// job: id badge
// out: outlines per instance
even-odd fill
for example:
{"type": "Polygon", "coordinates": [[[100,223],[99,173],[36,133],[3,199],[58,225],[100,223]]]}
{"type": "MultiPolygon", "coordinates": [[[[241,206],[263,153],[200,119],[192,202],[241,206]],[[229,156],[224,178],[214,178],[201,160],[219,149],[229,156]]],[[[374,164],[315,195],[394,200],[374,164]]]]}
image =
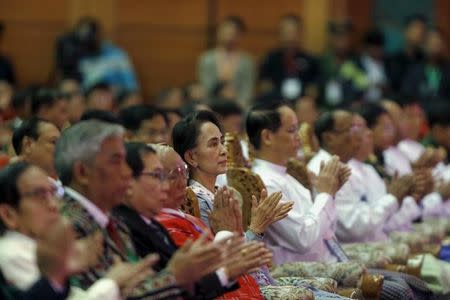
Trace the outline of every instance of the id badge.
{"type": "Polygon", "coordinates": [[[326,89],[326,100],[328,104],[334,106],[341,103],[343,95],[342,90],[341,84],[334,80],[330,80],[327,84],[326,89]]]}
{"type": "Polygon", "coordinates": [[[291,99],[295,99],[299,97],[301,95],[302,91],[302,83],[299,79],[295,78],[288,78],[283,81],[281,88],[281,93],[284,98],[291,99]]]}

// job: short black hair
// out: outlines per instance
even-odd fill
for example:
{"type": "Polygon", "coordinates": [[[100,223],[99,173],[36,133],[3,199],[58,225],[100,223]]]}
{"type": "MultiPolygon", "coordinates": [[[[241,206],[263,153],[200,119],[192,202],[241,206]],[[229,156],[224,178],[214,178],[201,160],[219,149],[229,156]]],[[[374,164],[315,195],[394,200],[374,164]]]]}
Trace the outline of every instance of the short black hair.
{"type": "Polygon", "coordinates": [[[210,103],[209,106],[216,114],[222,117],[227,117],[233,115],[241,115],[243,114],[243,110],[241,106],[237,103],[235,101],[219,100],[215,100],[210,103]]]}
{"type": "Polygon", "coordinates": [[[334,115],[332,111],[326,111],[319,115],[319,116],[314,125],[314,132],[318,139],[320,144],[322,145],[323,141],[323,134],[326,132],[333,131],[335,127],[335,120],[334,115]]]}
{"type": "Polygon", "coordinates": [[[85,93],[86,98],[88,98],[94,91],[98,90],[107,91],[111,91],[111,86],[106,82],[99,82],[94,84],[87,89],[85,93]]]}
{"type": "Polygon", "coordinates": [[[65,99],[62,94],[56,89],[52,88],[48,88],[42,87],[44,88],[39,88],[34,94],[33,92],[31,103],[31,113],[34,115],[39,112],[39,110],[43,107],[49,107],[53,106],[56,102],[60,101],[64,101],[65,99]]]}
{"type": "Polygon", "coordinates": [[[129,97],[135,95],[135,94],[139,94],[139,91],[137,90],[123,90],[118,94],[117,99],[117,103],[120,105],[124,103],[129,97]]]}
{"type": "Polygon", "coordinates": [[[412,23],[416,22],[420,22],[424,24],[426,27],[428,24],[428,20],[425,15],[421,14],[414,14],[407,16],[405,19],[405,27],[407,27],[411,25],[412,23]]]}
{"type": "Polygon", "coordinates": [[[138,142],[130,142],[125,144],[126,154],[126,160],[128,165],[131,169],[133,178],[136,178],[140,176],[144,168],[144,164],[143,161],[142,156],[149,153],[152,153],[156,155],[156,151],[149,145],[144,143],[138,142]]]}
{"type": "Polygon", "coordinates": [[[39,89],[35,86],[31,86],[24,89],[18,91],[13,95],[11,104],[14,109],[17,109],[22,108],[26,106],[27,102],[31,103],[34,93],[39,89]]]}
{"type": "Polygon", "coordinates": [[[90,109],[92,110],[88,110],[83,113],[80,119],[80,121],[91,120],[97,120],[102,121],[108,123],[122,125],[121,120],[114,114],[112,112],[98,109],[90,109]]]}
{"type": "Polygon", "coordinates": [[[183,104],[181,108],[180,109],[181,114],[184,116],[186,116],[198,111],[198,110],[197,106],[202,105],[208,105],[201,101],[193,100],[195,101],[189,101],[183,104]]]}
{"type": "Polygon", "coordinates": [[[210,122],[217,126],[223,134],[223,128],[216,116],[213,112],[205,110],[201,110],[192,113],[184,118],[174,126],[172,133],[172,138],[174,150],[184,159],[184,155],[187,151],[192,149],[196,147],[198,138],[200,134],[200,130],[201,126],[205,123],[210,122]]]}
{"type": "Polygon", "coordinates": [[[42,123],[47,123],[47,121],[36,117],[32,117],[32,118],[23,122],[19,127],[14,130],[12,137],[12,144],[15,152],[18,156],[22,153],[22,145],[24,137],[31,137],[34,141],[38,139],[40,135],[39,128],[42,123]]]}
{"type": "Polygon", "coordinates": [[[373,28],[365,33],[363,40],[364,44],[367,46],[376,46],[383,47],[385,43],[385,38],[383,32],[377,28],[373,28]]]}
{"type": "MultiPolygon", "coordinates": [[[[17,182],[19,178],[26,170],[33,165],[23,161],[19,162],[13,163],[0,170],[0,204],[6,204],[16,208],[19,206],[21,197],[17,186],[17,182]]],[[[7,229],[5,225],[1,219],[0,221],[0,234],[3,234],[7,229]]]]}
{"type": "Polygon", "coordinates": [[[366,121],[367,125],[370,129],[377,125],[376,124],[380,116],[384,114],[388,114],[387,110],[382,107],[381,105],[373,103],[368,103],[361,107],[361,108],[358,112],[366,121]]]}
{"type": "Polygon", "coordinates": [[[136,105],[124,108],[119,113],[119,117],[124,127],[128,130],[133,132],[137,132],[140,128],[143,121],[147,120],[152,119],[157,116],[162,116],[167,126],[170,123],[164,111],[154,106],[142,104],[143,105],[136,105]]]}
{"type": "Polygon", "coordinates": [[[178,115],[181,118],[183,118],[183,114],[181,113],[180,109],[172,108],[163,108],[162,110],[168,118],[168,114],[171,113],[178,115]]]}
{"type": "Polygon", "coordinates": [[[290,106],[285,103],[276,101],[278,102],[261,103],[256,105],[251,108],[247,114],[245,122],[246,131],[250,142],[255,149],[259,150],[261,146],[261,134],[264,129],[268,129],[274,132],[278,130],[281,126],[281,116],[278,109],[284,106],[290,106]]]}

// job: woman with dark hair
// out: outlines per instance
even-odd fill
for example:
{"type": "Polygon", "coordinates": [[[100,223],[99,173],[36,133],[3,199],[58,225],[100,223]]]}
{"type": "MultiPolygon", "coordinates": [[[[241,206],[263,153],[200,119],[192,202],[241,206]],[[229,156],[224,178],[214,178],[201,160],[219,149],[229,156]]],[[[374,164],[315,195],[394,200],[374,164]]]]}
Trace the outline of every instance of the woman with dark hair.
{"type": "MultiPolygon", "coordinates": [[[[173,130],[172,137],[174,148],[187,164],[189,168],[189,185],[195,193],[199,201],[201,217],[206,224],[209,224],[209,215],[213,209],[217,190],[216,185],[216,180],[219,175],[226,173],[227,159],[227,150],[223,144],[224,140],[223,129],[215,114],[209,111],[198,111],[188,116],[178,123],[173,130]]],[[[275,201],[279,201],[277,193],[261,201],[260,205],[256,205],[252,211],[251,221],[246,234],[247,240],[261,239],[264,232],[269,225],[285,217],[292,206],[285,204],[278,204],[268,214],[264,207],[275,201]]],[[[236,198],[235,191],[225,186],[220,192],[227,197],[236,198]]],[[[242,224],[238,224],[238,228],[242,228],[242,224]]]]}

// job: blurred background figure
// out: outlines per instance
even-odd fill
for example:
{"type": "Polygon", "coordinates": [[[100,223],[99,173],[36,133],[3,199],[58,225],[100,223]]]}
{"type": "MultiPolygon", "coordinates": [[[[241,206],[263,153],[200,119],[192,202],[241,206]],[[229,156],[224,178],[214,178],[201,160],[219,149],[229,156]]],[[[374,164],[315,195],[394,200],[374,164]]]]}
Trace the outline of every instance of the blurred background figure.
{"type": "Polygon", "coordinates": [[[423,47],[428,26],[427,21],[424,15],[416,14],[407,17],[405,22],[404,37],[405,44],[402,50],[396,53],[389,58],[389,62],[388,73],[392,88],[395,92],[400,89],[405,72],[412,66],[423,61],[424,59],[423,47]]]}
{"type": "Polygon", "coordinates": [[[353,101],[358,101],[362,99],[364,92],[368,86],[368,80],[366,75],[356,61],[355,52],[353,41],[354,29],[353,24],[347,20],[345,21],[333,21],[328,24],[328,48],[321,60],[321,75],[322,93],[321,98],[324,106],[334,108],[348,105],[353,101]]]}
{"type": "Polygon", "coordinates": [[[185,102],[184,94],[182,89],[177,87],[171,87],[161,91],[158,95],[156,99],[156,105],[162,108],[171,109],[178,109],[182,107],[185,102]]]}
{"type": "Polygon", "coordinates": [[[104,110],[112,112],[116,109],[115,97],[112,89],[110,85],[104,82],[96,84],[86,91],[85,95],[86,99],[86,109],[91,110],[95,109],[104,110]]]}
{"type": "Polygon", "coordinates": [[[126,53],[111,42],[103,39],[101,26],[95,18],[89,17],[82,17],[71,31],[59,38],[56,45],[56,69],[57,75],[64,77],[70,75],[80,75],[82,79],[82,86],[86,89],[100,82],[105,82],[118,90],[137,90],[139,86],[134,72],[132,64],[126,53]]]}
{"type": "Polygon", "coordinates": [[[363,52],[360,58],[360,63],[368,79],[368,86],[363,99],[370,102],[379,102],[388,87],[388,80],[386,70],[384,52],[385,39],[383,33],[378,29],[372,29],[366,33],[363,39],[363,52]]]}
{"type": "Polygon", "coordinates": [[[216,48],[210,50],[201,55],[198,66],[198,76],[199,80],[209,95],[211,95],[215,87],[221,83],[230,83],[236,94],[236,99],[241,105],[246,106],[250,103],[253,94],[254,74],[254,66],[251,57],[240,49],[240,40],[242,35],[246,30],[245,24],[241,18],[236,16],[229,16],[222,21],[217,30],[217,43],[216,48]]]}
{"type": "Polygon", "coordinates": [[[125,108],[130,106],[139,105],[144,103],[144,100],[141,94],[137,91],[123,91],[118,95],[117,100],[117,104],[119,109],[125,108]]]}
{"type": "Polygon", "coordinates": [[[60,130],[61,130],[66,126],[69,119],[68,108],[68,102],[65,96],[61,92],[56,89],[43,87],[37,90],[33,96],[31,102],[31,109],[32,115],[52,123],[60,130]]]}
{"type": "MultiPolygon", "coordinates": [[[[9,58],[0,53],[0,78],[1,78],[9,83],[14,86],[16,83],[16,77],[13,65],[9,58]]],[[[0,20],[0,46],[2,46],[4,32],[6,28],[5,24],[0,20]]]]}
{"type": "Polygon", "coordinates": [[[302,46],[303,32],[303,23],[300,17],[295,15],[285,15],[280,20],[278,25],[279,45],[278,47],[269,51],[264,58],[261,66],[259,76],[261,92],[267,92],[274,89],[283,99],[294,100],[303,95],[307,94],[314,97],[317,97],[317,82],[319,74],[318,64],[315,58],[305,51],[302,46]]]}
{"type": "Polygon", "coordinates": [[[82,114],[84,113],[86,106],[84,94],[81,87],[81,83],[78,77],[74,76],[69,76],[61,80],[59,84],[59,90],[67,100],[68,121],[71,123],[75,123],[78,122],[82,114]]]}
{"type": "Polygon", "coordinates": [[[450,99],[450,65],[448,61],[447,53],[448,49],[442,32],[438,28],[433,28],[427,32],[424,45],[424,61],[410,67],[406,73],[402,86],[402,93],[416,99],[425,106],[433,105],[433,98],[443,98],[450,99]]]}

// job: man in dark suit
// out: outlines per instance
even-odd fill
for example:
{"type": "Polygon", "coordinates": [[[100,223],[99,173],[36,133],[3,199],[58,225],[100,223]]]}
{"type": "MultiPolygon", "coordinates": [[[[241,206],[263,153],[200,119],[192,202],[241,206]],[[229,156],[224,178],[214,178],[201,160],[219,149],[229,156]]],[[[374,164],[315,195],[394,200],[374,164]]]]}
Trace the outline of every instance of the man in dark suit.
{"type": "Polygon", "coordinates": [[[407,17],[405,24],[404,33],[405,46],[399,52],[395,53],[388,58],[386,70],[391,87],[394,93],[400,92],[404,76],[410,67],[424,61],[423,45],[427,28],[427,21],[424,15],[417,14],[407,17]]]}
{"type": "Polygon", "coordinates": [[[445,43],[441,32],[437,29],[433,29],[428,32],[425,44],[425,53],[426,57],[425,61],[410,67],[406,73],[402,86],[402,90],[403,94],[412,98],[420,101],[423,106],[427,109],[432,106],[436,98],[441,98],[450,99],[450,64],[446,58],[445,51],[445,43]]]}
{"type": "Polygon", "coordinates": [[[300,44],[303,26],[302,20],[297,15],[286,15],[281,18],[279,22],[279,28],[280,48],[272,49],[264,58],[260,69],[259,78],[262,89],[272,87],[274,91],[285,99],[294,100],[306,94],[310,96],[316,96],[319,73],[319,66],[317,60],[312,56],[304,51],[300,44]]]}

